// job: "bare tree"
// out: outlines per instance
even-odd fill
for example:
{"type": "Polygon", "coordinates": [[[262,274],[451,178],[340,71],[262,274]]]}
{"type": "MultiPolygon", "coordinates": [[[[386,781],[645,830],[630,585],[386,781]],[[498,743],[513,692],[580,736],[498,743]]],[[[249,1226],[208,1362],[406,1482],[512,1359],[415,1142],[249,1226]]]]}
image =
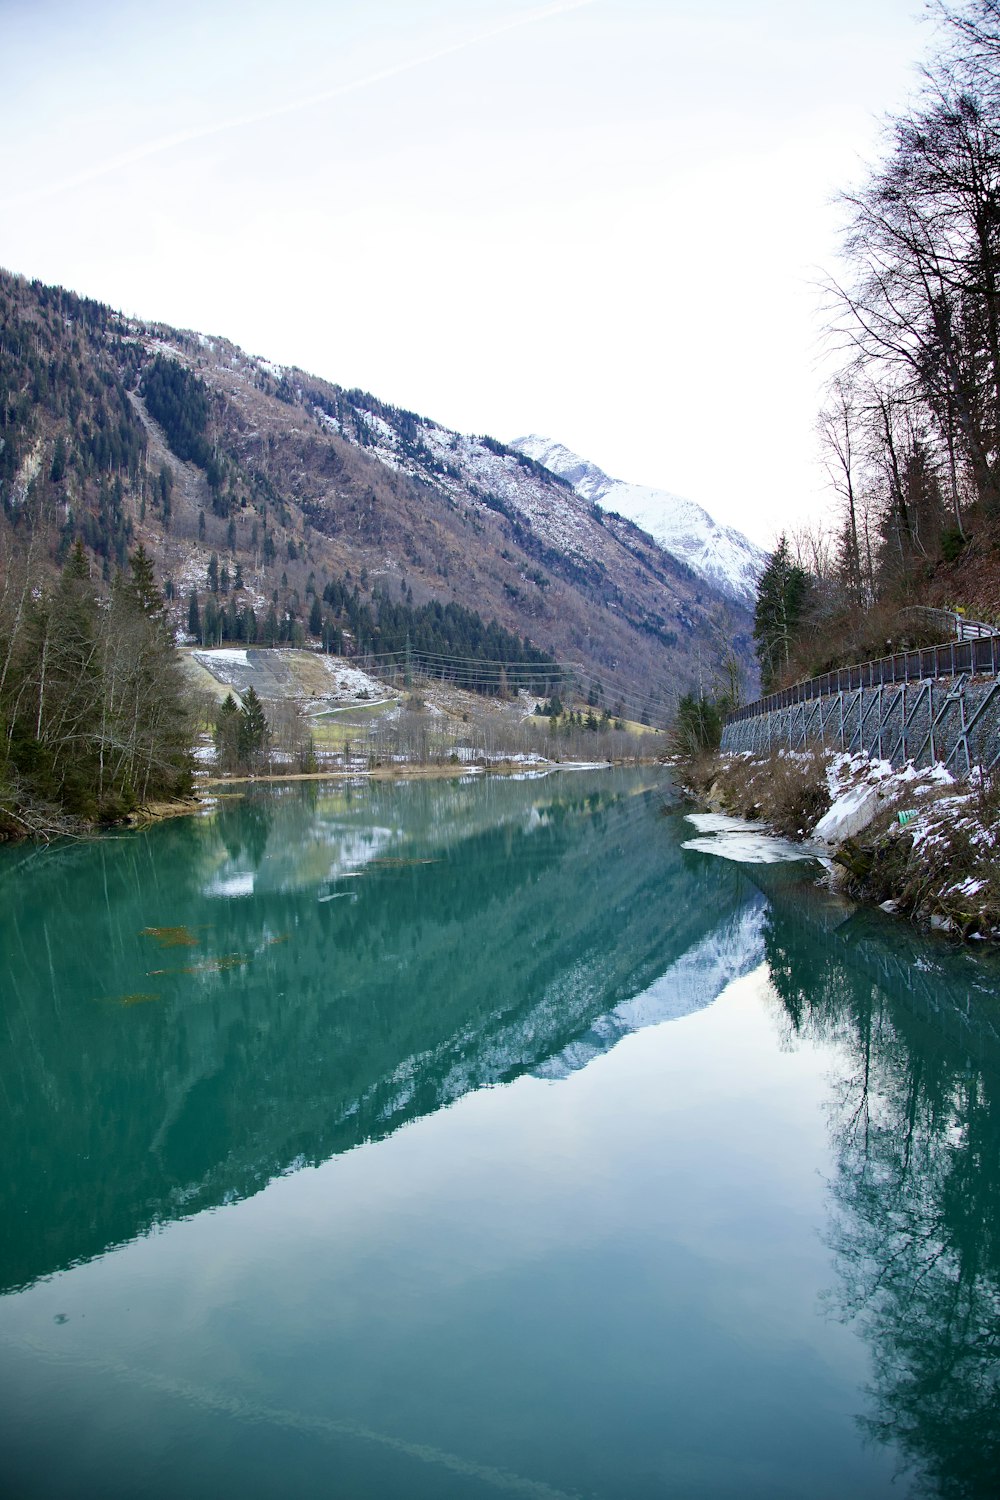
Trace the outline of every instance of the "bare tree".
{"type": "Polygon", "coordinates": [[[858,469],[860,456],[858,450],[859,405],[856,390],[847,376],[837,376],[831,384],[829,402],[820,413],[818,427],[824,464],[830,483],[840,502],[843,524],[840,563],[843,580],[850,596],[855,603],[863,603],[863,567],[859,525],[858,469]]]}

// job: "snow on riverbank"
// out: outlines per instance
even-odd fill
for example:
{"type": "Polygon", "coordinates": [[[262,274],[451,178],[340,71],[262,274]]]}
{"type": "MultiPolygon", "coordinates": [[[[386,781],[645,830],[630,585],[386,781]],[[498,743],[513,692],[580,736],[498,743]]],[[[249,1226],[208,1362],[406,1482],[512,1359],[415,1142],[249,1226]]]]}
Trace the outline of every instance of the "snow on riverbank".
{"type": "Polygon", "coordinates": [[[976,768],[963,780],[943,766],[893,768],[890,763],[813,747],[756,758],[748,753],[715,757],[689,772],[689,786],[714,812],[691,817],[701,836],[684,846],[748,862],[767,862],[795,856],[822,857],[832,880],[852,895],[960,937],[1000,939],[1000,775],[976,768]]]}
{"type": "Polygon", "coordinates": [[[889,802],[896,802],[903,798],[921,799],[944,788],[956,786],[954,776],[940,763],[918,771],[911,763],[896,771],[887,760],[869,760],[865,757],[833,752],[826,767],[826,780],[831,802],[830,807],[813,828],[813,837],[831,843],[839,843],[855,837],[871,825],[889,802]]]}

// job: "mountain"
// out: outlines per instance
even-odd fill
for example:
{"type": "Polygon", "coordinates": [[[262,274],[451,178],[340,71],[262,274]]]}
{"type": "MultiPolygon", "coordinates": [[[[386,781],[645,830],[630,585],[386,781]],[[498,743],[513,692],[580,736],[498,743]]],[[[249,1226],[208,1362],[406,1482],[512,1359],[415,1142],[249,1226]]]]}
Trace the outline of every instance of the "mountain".
{"type": "Polygon", "coordinates": [[[630,521],[600,508],[534,459],[487,436],[466,436],[367,394],[246,353],[228,340],[129,318],[72,293],[0,271],[0,549],[30,511],[52,568],[81,540],[93,570],[110,579],[141,540],[154,560],[180,639],[194,621],[202,642],[329,643],[348,654],[399,651],[405,641],[445,659],[473,655],[516,661],[537,650],[573,665],[582,684],[599,684],[605,700],[662,723],[674,699],[731,643],[752,663],[749,613],[630,521]]]}
{"type": "Polygon", "coordinates": [[[752,610],[756,596],[756,586],[768,556],[735,528],[719,525],[707,512],[693,502],[664,490],[609,478],[600,468],[561,445],[537,434],[516,439],[510,446],[569,482],[581,497],[600,506],[605,512],[622,514],[648,533],[668,552],[726,595],[752,610]]]}

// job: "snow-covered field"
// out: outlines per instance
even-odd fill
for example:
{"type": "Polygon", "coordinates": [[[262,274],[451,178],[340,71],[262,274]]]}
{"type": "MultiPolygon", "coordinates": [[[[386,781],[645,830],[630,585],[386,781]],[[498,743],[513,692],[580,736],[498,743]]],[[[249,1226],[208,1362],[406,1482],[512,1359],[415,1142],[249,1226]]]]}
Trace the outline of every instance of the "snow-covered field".
{"type": "Polygon", "coordinates": [[[190,655],[220,683],[241,696],[251,684],[264,697],[275,695],[309,702],[317,711],[325,706],[384,701],[387,696],[386,686],[372,675],[338,657],[308,651],[242,648],[193,649],[190,655]]]}

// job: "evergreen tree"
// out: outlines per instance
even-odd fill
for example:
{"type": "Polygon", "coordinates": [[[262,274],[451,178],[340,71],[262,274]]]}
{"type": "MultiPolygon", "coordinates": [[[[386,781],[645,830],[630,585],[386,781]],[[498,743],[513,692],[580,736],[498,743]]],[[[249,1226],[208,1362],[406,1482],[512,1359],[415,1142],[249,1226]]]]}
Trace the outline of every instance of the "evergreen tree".
{"type": "Polygon", "coordinates": [[[789,664],[792,644],[803,620],[810,592],[809,574],[791,560],[786,537],[783,532],[762,574],[758,587],[753,630],[756,652],[760,666],[762,687],[768,692],[789,664]]]}
{"type": "Polygon", "coordinates": [[[220,706],[216,721],[214,738],[218,767],[225,772],[231,772],[239,768],[239,740],[241,724],[241,710],[230,692],[220,706]]]}
{"type": "Polygon", "coordinates": [[[68,559],[62,575],[64,579],[73,579],[79,581],[86,581],[89,577],[89,568],[84,550],[82,541],[78,538],[75,543],[68,559]]]}
{"type": "Polygon", "coordinates": [[[250,685],[244,695],[244,704],[241,712],[238,739],[239,763],[248,770],[254,771],[266,749],[270,736],[269,726],[263,706],[254,688],[250,685]]]}
{"type": "Polygon", "coordinates": [[[705,750],[717,748],[721,742],[723,723],[722,709],[717,701],[691,691],[679,697],[671,735],[673,749],[681,755],[691,757],[705,750]]]}
{"type": "Polygon", "coordinates": [[[142,542],[129,560],[132,577],[127,587],[132,597],[143,613],[152,618],[162,614],[163,606],[162,595],[155,582],[152,560],[146,552],[142,542]]]}
{"type": "Polygon", "coordinates": [[[187,630],[189,634],[200,640],[201,633],[201,622],[197,592],[192,588],[189,599],[187,630]]]}
{"type": "Polygon", "coordinates": [[[66,445],[64,437],[61,433],[56,440],[50,474],[50,478],[53,483],[61,483],[65,476],[67,459],[66,445]]]}
{"type": "Polygon", "coordinates": [[[190,727],[171,643],[148,555],[140,547],[130,561],[130,579],[117,576],[108,600],[99,600],[81,541],[77,540],[54,591],[24,589],[21,604],[5,623],[9,639],[0,680],[0,718],[5,732],[0,741],[0,785],[17,788],[16,802],[22,809],[54,807],[92,819],[115,820],[151,797],[174,795],[191,787],[190,727]]]}

